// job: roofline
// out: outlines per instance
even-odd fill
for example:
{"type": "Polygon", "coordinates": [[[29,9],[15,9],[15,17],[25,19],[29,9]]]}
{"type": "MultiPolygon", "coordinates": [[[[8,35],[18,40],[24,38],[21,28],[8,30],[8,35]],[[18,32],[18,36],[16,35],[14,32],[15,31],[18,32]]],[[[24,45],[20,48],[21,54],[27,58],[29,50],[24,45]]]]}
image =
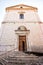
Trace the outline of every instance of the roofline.
{"type": "MultiPolygon", "coordinates": [[[[19,5],[9,6],[11,7],[6,7],[6,10],[11,10],[11,8],[19,6],[23,6],[30,7],[35,10],[38,10],[38,8],[27,5],[23,4],[17,4],[19,5]]],[[[16,8],[13,10],[18,10],[16,8]]],[[[19,7],[19,9],[20,9],[20,8],[19,7]]]]}

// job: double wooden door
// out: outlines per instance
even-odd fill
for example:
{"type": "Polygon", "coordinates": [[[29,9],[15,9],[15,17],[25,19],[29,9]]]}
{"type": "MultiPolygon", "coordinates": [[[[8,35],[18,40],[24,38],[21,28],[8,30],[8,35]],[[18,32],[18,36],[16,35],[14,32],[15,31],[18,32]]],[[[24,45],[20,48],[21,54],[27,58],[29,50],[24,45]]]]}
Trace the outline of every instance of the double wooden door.
{"type": "Polygon", "coordinates": [[[19,36],[19,51],[23,51],[23,52],[27,50],[26,38],[26,36],[19,36]]]}

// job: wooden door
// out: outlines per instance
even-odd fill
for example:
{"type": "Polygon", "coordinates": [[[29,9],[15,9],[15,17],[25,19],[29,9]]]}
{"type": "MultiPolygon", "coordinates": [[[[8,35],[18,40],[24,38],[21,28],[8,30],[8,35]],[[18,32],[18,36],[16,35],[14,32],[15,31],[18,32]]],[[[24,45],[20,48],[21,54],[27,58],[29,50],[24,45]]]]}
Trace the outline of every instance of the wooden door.
{"type": "Polygon", "coordinates": [[[26,38],[26,36],[19,36],[19,51],[26,51],[27,49],[26,38]]]}

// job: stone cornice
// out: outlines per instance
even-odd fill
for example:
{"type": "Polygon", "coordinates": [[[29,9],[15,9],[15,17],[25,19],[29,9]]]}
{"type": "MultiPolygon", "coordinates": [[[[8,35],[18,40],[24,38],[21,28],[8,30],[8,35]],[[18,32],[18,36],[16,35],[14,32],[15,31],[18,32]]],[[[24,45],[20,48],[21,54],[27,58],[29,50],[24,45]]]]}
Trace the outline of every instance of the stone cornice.
{"type": "Polygon", "coordinates": [[[2,24],[9,23],[15,23],[13,24],[18,23],[36,23],[43,24],[43,22],[34,22],[36,21],[27,22],[29,21],[25,22],[16,22],[18,21],[12,22],[13,21],[9,22],[2,22],[2,24]]]}

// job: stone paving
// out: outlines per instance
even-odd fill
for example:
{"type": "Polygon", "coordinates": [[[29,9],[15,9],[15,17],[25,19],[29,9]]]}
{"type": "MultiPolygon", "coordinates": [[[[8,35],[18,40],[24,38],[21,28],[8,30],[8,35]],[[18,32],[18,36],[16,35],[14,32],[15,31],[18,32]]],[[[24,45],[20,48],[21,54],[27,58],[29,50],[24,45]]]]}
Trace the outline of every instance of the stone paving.
{"type": "Polygon", "coordinates": [[[14,52],[9,55],[0,59],[0,65],[43,65],[43,56],[36,56],[32,54],[26,54],[22,52],[14,52]]]}

